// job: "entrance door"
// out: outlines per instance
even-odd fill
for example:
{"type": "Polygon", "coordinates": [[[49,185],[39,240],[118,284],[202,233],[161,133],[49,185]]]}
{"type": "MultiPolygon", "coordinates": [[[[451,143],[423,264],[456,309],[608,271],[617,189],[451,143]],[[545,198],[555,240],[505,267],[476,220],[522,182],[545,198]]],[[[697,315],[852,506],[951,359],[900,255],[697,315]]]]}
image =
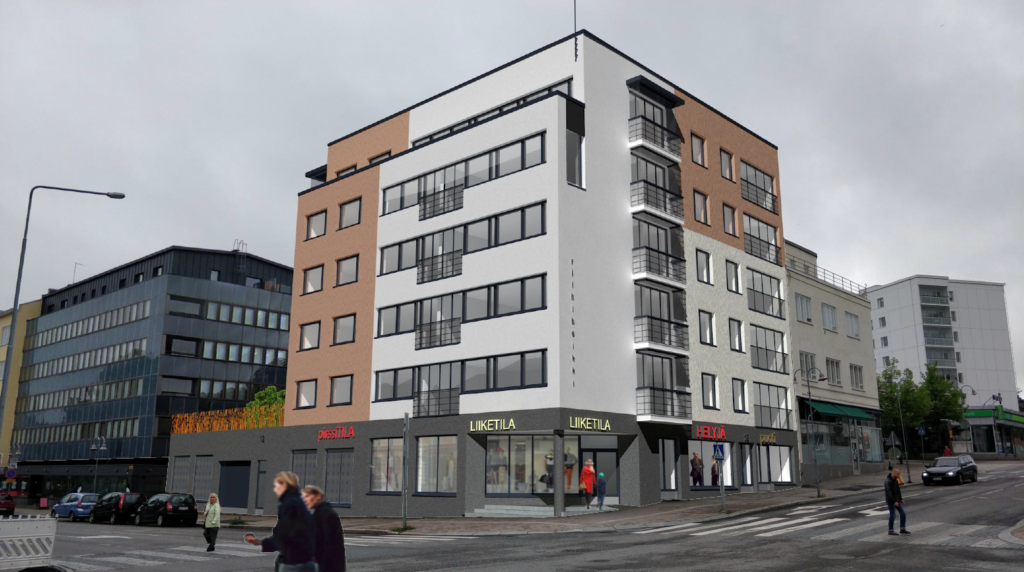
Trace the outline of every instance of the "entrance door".
{"type": "Polygon", "coordinates": [[[582,462],[578,470],[581,473],[586,460],[590,459],[594,460],[594,465],[595,475],[603,473],[607,483],[607,488],[606,495],[610,497],[619,497],[618,472],[618,458],[617,451],[599,450],[587,450],[585,449],[581,451],[580,458],[582,462]]]}
{"type": "Polygon", "coordinates": [[[250,462],[221,462],[219,487],[218,491],[221,507],[239,509],[244,511],[248,509],[248,498],[250,467],[250,462]]]}

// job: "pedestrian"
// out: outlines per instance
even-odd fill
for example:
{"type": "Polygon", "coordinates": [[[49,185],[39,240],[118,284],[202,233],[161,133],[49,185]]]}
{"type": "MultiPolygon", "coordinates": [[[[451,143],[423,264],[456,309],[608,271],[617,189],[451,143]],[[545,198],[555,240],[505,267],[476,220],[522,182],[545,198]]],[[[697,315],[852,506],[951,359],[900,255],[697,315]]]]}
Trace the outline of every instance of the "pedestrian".
{"type": "Polygon", "coordinates": [[[566,489],[567,491],[571,489],[571,483],[574,472],[574,468],[577,461],[577,457],[571,453],[570,448],[566,446],[565,450],[564,463],[564,473],[566,480],[566,489]]]}
{"type": "Polygon", "coordinates": [[[208,543],[207,552],[214,552],[220,525],[220,509],[219,500],[216,493],[210,493],[206,507],[204,511],[204,537],[208,543]]]}
{"type": "Polygon", "coordinates": [[[696,451],[694,451],[692,458],[690,461],[691,468],[690,475],[693,481],[693,486],[704,486],[703,475],[703,463],[696,451]]]}
{"type": "Polygon", "coordinates": [[[315,527],[315,558],[318,572],[341,572],[346,570],[346,560],[343,531],[338,514],[333,509],[329,503],[324,502],[323,493],[318,487],[310,485],[303,488],[302,494],[303,502],[312,514],[315,527]]]}
{"type": "Polygon", "coordinates": [[[581,472],[580,481],[580,490],[585,492],[586,507],[589,511],[594,495],[594,486],[596,481],[596,477],[594,467],[594,461],[591,459],[587,459],[581,472]]]}
{"type": "Polygon", "coordinates": [[[948,445],[946,447],[945,445],[943,452],[943,456],[952,456],[952,452],[948,445]]]}
{"type": "Polygon", "coordinates": [[[606,494],[607,488],[607,482],[604,476],[603,472],[598,474],[598,479],[596,485],[596,491],[597,495],[598,507],[599,511],[603,509],[603,505],[606,494]]]}
{"type": "Polygon", "coordinates": [[[275,475],[273,489],[279,500],[277,523],[273,530],[272,536],[257,540],[254,535],[247,534],[245,538],[248,543],[261,547],[264,552],[279,552],[274,568],[276,572],[316,572],[314,544],[315,529],[312,517],[303,503],[298,490],[298,476],[291,472],[281,472],[275,475]]]}
{"type": "Polygon", "coordinates": [[[895,536],[899,535],[894,530],[893,526],[896,512],[898,511],[900,516],[900,530],[899,534],[912,534],[906,528],[906,514],[903,507],[905,503],[902,497],[900,489],[900,472],[897,467],[887,476],[884,486],[886,503],[889,509],[888,534],[895,536]]]}
{"type": "Polygon", "coordinates": [[[719,461],[713,459],[712,466],[712,479],[711,483],[712,487],[719,487],[719,461]]]}

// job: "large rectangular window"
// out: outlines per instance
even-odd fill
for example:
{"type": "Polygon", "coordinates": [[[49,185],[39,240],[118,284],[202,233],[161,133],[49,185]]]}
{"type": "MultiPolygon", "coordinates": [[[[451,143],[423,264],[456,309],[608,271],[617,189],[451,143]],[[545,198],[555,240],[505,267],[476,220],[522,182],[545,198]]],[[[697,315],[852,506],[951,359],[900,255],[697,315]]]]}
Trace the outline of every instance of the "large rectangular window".
{"type": "Polygon", "coordinates": [[[748,413],[747,405],[745,380],[735,378],[732,380],[733,384],[733,407],[735,412],[748,413]]]}
{"type": "Polygon", "coordinates": [[[748,268],[746,275],[746,283],[748,294],[748,308],[754,311],[781,319],[785,318],[781,288],[781,283],[779,279],[752,269],[748,268]]]}
{"type": "Polygon", "coordinates": [[[744,213],[745,252],[774,264],[781,265],[780,250],[777,244],[777,233],[775,227],[744,213]]]}
{"type": "Polygon", "coordinates": [[[307,217],[307,229],[306,238],[307,240],[324,235],[326,231],[326,225],[327,211],[322,211],[307,217]]]}
{"type": "Polygon", "coordinates": [[[361,197],[352,201],[342,204],[340,208],[340,224],[339,228],[343,229],[360,224],[361,217],[361,197]]]}
{"type": "Polygon", "coordinates": [[[707,197],[706,195],[698,191],[694,190],[694,212],[695,220],[704,224],[709,225],[707,197]]]}
{"type": "Polygon", "coordinates": [[[688,444],[689,452],[698,454],[696,458],[690,457],[688,464],[690,468],[691,488],[699,489],[703,487],[718,489],[720,485],[719,479],[722,478],[722,485],[726,487],[733,487],[732,468],[732,444],[712,441],[689,440],[688,444]],[[724,445],[724,453],[725,459],[720,463],[714,460],[714,448],[715,444],[724,445]]]}
{"type": "Polygon", "coordinates": [[[339,286],[356,282],[358,281],[358,266],[359,256],[357,255],[337,261],[337,267],[336,284],[339,286]]]}
{"type": "Polygon", "coordinates": [[[317,380],[311,380],[301,381],[297,382],[297,394],[296,409],[311,408],[316,407],[317,380]]]}
{"type": "Polygon", "coordinates": [[[401,493],[403,486],[404,463],[403,438],[391,438],[387,439],[371,439],[371,492],[388,492],[401,493]]]}
{"type": "MultiPolygon", "coordinates": [[[[579,448],[579,437],[565,436],[563,453],[554,450],[554,436],[504,435],[488,435],[485,457],[485,491],[487,496],[503,496],[553,493],[555,479],[564,479],[566,494],[578,490],[578,478],[582,465],[579,448]],[[563,474],[554,474],[555,454],[563,454],[565,470],[563,474]]],[[[607,475],[610,493],[613,489],[614,476],[607,475]]]]}
{"type": "Polygon", "coordinates": [[[417,457],[417,493],[450,494],[454,495],[457,491],[457,436],[436,436],[434,437],[421,437],[417,439],[418,452],[417,457]]]}
{"type": "Polygon", "coordinates": [[[758,455],[760,467],[759,478],[761,483],[782,483],[787,484],[792,482],[791,467],[791,448],[779,446],[760,446],[758,455]]]}
{"type": "Polygon", "coordinates": [[[803,322],[808,323],[812,323],[812,315],[811,298],[808,297],[801,294],[796,294],[796,298],[797,320],[803,322]]]}
{"type": "Polygon", "coordinates": [[[846,311],[845,315],[847,336],[859,339],[860,335],[859,330],[859,317],[856,315],[846,311]]]}
{"type": "Polygon", "coordinates": [[[304,270],[303,293],[305,294],[322,291],[323,265],[304,270]]]}
{"type": "Polygon", "coordinates": [[[777,213],[774,193],[773,178],[769,175],[750,165],[745,162],[741,161],[741,195],[747,200],[773,213],[777,213]]]}
{"type": "Polygon", "coordinates": [[[751,367],[778,373],[787,373],[787,355],[785,349],[784,333],[752,324],[750,328],[751,356],[751,367]]]}
{"type": "Polygon", "coordinates": [[[790,407],[788,399],[788,390],[784,387],[754,382],[753,387],[753,402],[755,417],[755,425],[759,427],[789,430],[790,426],[790,407]]]}
{"type": "Polygon", "coordinates": [[[706,409],[719,409],[719,404],[717,382],[716,376],[712,374],[704,373],[702,375],[702,385],[703,407],[706,409]]]}
{"type": "Polygon", "coordinates": [[[334,319],[334,344],[337,345],[355,342],[355,325],[356,315],[351,315],[340,317],[334,319]]]}
{"type": "Polygon", "coordinates": [[[676,439],[665,439],[659,439],[659,445],[661,465],[661,491],[676,491],[678,487],[676,477],[677,466],[676,463],[677,456],[676,439]]]}
{"type": "Polygon", "coordinates": [[[418,379],[426,381],[417,391],[427,388],[444,386],[463,393],[536,387],[546,385],[546,350],[527,352],[424,365],[397,370],[377,371],[377,401],[412,398],[414,389],[411,380],[418,379]],[[449,372],[444,380],[436,379],[438,372],[449,372]]]}
{"type": "Polygon", "coordinates": [[[300,326],[300,350],[304,350],[315,349],[319,347],[320,329],[320,322],[314,322],[300,326]]]}
{"type": "Polygon", "coordinates": [[[822,318],[824,329],[832,331],[837,331],[836,307],[823,303],[822,304],[822,318]]]}
{"type": "Polygon", "coordinates": [[[330,405],[348,405],[352,403],[352,385],[353,375],[331,377],[331,390],[330,405]]]}

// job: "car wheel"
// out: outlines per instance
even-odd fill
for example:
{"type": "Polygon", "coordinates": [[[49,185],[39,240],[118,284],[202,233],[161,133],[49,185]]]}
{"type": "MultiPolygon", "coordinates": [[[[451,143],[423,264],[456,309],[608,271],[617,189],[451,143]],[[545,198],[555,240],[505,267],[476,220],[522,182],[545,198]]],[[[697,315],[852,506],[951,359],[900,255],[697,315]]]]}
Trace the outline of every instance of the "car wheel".
{"type": "Polygon", "coordinates": [[[94,516],[91,512],[88,518],[88,522],[91,524],[96,524],[96,520],[95,515],[94,516]]]}
{"type": "Polygon", "coordinates": [[[53,518],[59,518],[55,510],[51,510],[50,516],[53,518]]]}
{"type": "Polygon", "coordinates": [[[158,515],[157,520],[156,522],[157,526],[162,527],[166,526],[167,523],[165,518],[164,515],[158,515]]]}
{"type": "Polygon", "coordinates": [[[142,525],[142,519],[141,514],[136,514],[135,518],[134,523],[137,527],[142,525]]]}
{"type": "Polygon", "coordinates": [[[112,513],[109,520],[109,524],[114,525],[118,524],[118,521],[116,513],[112,513]]]}
{"type": "Polygon", "coordinates": [[[72,511],[73,512],[69,512],[69,521],[71,522],[75,522],[78,520],[76,514],[72,511]]]}
{"type": "Polygon", "coordinates": [[[962,485],[964,483],[962,474],[958,474],[957,479],[957,483],[958,485],[962,485]]]}

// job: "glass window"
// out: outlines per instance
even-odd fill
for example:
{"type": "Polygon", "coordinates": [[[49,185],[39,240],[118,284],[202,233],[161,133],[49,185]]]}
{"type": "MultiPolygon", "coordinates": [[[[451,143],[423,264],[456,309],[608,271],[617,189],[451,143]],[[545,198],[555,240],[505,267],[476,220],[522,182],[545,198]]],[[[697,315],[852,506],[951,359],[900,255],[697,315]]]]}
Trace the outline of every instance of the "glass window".
{"type": "Polygon", "coordinates": [[[703,406],[706,409],[718,409],[718,397],[716,376],[705,373],[702,376],[702,384],[703,406]]]}
{"type": "Polygon", "coordinates": [[[383,371],[377,373],[377,400],[386,400],[394,398],[394,387],[395,371],[383,371]]]}
{"type": "Polygon", "coordinates": [[[479,359],[464,362],[463,370],[465,377],[463,387],[463,392],[476,391],[482,391],[487,389],[487,359],[479,359]]]}
{"type": "Polygon", "coordinates": [[[388,308],[383,308],[379,310],[379,319],[378,336],[384,336],[396,333],[397,321],[397,308],[393,307],[388,308]]]}
{"type": "Polygon", "coordinates": [[[285,331],[289,330],[290,315],[282,313],[279,317],[279,322],[278,329],[285,331]]]}
{"type": "Polygon", "coordinates": [[[721,173],[723,177],[731,181],[733,180],[732,163],[732,155],[724,150],[720,150],[721,168],[721,173]]]}
{"type": "Polygon", "coordinates": [[[221,304],[219,309],[219,313],[218,320],[224,322],[230,321],[231,306],[227,304],[221,304]]]}
{"type": "Polygon", "coordinates": [[[738,284],[738,266],[736,263],[726,260],[726,268],[727,288],[730,292],[741,293],[738,284]]]}
{"type": "Polygon", "coordinates": [[[441,437],[421,437],[417,439],[418,446],[417,491],[423,493],[438,493],[455,494],[457,490],[457,436],[443,436],[441,437]]]}
{"type": "Polygon", "coordinates": [[[383,214],[386,214],[400,210],[402,207],[402,192],[401,185],[397,185],[395,186],[384,190],[384,197],[383,214]]]}
{"type": "Polygon", "coordinates": [[[355,314],[334,319],[334,344],[341,344],[354,342],[355,332],[355,314]]]}
{"type": "Polygon", "coordinates": [[[415,325],[415,303],[409,303],[398,307],[398,314],[399,321],[398,326],[398,331],[401,333],[414,331],[415,325]]]}
{"type": "Polygon", "coordinates": [[[524,386],[536,386],[544,384],[544,352],[534,352],[525,354],[524,359],[524,386]]]}
{"type": "Polygon", "coordinates": [[[790,429],[790,413],[787,389],[780,386],[776,386],[755,382],[752,387],[753,402],[755,417],[755,425],[759,427],[786,429],[790,429]]]}
{"type": "Polygon", "coordinates": [[[471,187],[478,184],[484,183],[490,179],[490,154],[486,154],[468,160],[467,173],[467,187],[471,187]]]}
{"type": "Polygon", "coordinates": [[[859,317],[851,313],[847,312],[845,313],[847,336],[855,338],[860,338],[859,329],[859,317]]]}
{"type": "Polygon", "coordinates": [[[300,339],[301,337],[300,349],[304,350],[309,349],[314,349],[319,347],[319,337],[320,323],[318,322],[302,325],[300,329],[300,339]]]}
{"type": "Polygon", "coordinates": [[[395,398],[408,398],[412,396],[413,376],[413,368],[407,368],[396,371],[395,386],[395,398]]]}
{"type": "Polygon", "coordinates": [[[202,315],[202,310],[201,301],[185,299],[175,297],[171,297],[168,304],[168,313],[198,317],[202,315]]]}
{"type": "Polygon", "coordinates": [[[352,283],[358,281],[358,256],[354,256],[338,261],[337,266],[337,284],[342,285],[352,283]]]}
{"type": "Polygon", "coordinates": [[[323,266],[319,266],[304,271],[304,285],[303,292],[306,293],[319,292],[322,288],[323,266]]]}
{"type": "Polygon", "coordinates": [[[709,224],[707,204],[707,196],[700,192],[695,190],[694,193],[694,216],[697,221],[705,224],[709,224]]]}
{"type": "Polygon", "coordinates": [[[713,314],[702,310],[698,312],[699,314],[699,331],[700,343],[708,345],[715,345],[714,334],[713,314]]]}
{"type": "Polygon", "coordinates": [[[381,274],[386,274],[400,270],[398,268],[400,245],[394,245],[392,246],[386,247],[381,250],[381,274]]]}
{"type": "Polygon", "coordinates": [[[539,135],[525,140],[525,163],[524,168],[526,168],[539,164],[543,161],[543,135],[539,135]]]}
{"type": "Polygon", "coordinates": [[[404,472],[403,455],[404,440],[400,438],[393,438],[389,439],[371,439],[371,492],[401,492],[403,485],[403,476],[404,472]]]}
{"type": "Polygon", "coordinates": [[[543,292],[543,277],[536,277],[524,281],[524,287],[525,301],[524,310],[530,310],[544,307],[543,292]]]}
{"type": "Polygon", "coordinates": [[[819,374],[816,369],[815,364],[815,354],[801,351],[799,355],[801,374],[802,380],[818,381],[819,374]]]}
{"type": "Polygon", "coordinates": [[[228,354],[228,361],[233,362],[238,362],[240,359],[240,344],[230,344],[228,354]]]}
{"type": "Polygon", "coordinates": [[[497,244],[500,245],[522,239],[522,211],[515,211],[498,217],[498,237],[497,244]]]}
{"type": "Polygon", "coordinates": [[[335,405],[352,404],[352,375],[345,375],[331,378],[331,397],[330,404],[335,405]]]}
{"type": "Polygon", "coordinates": [[[824,328],[831,331],[837,331],[836,316],[836,310],[834,306],[822,303],[822,319],[824,328]]]}
{"type": "Polygon", "coordinates": [[[187,395],[192,395],[193,391],[193,386],[194,380],[181,378],[169,377],[162,377],[160,394],[187,395]]]}
{"type": "Polygon", "coordinates": [[[804,322],[811,323],[812,321],[811,298],[800,294],[796,294],[797,320],[804,322]]]}
{"type": "Polygon", "coordinates": [[[308,408],[315,407],[316,403],[316,380],[307,380],[297,382],[297,399],[296,408],[308,408]]]}
{"type": "Polygon", "coordinates": [[[256,323],[257,327],[266,327],[267,319],[267,312],[264,310],[257,310],[257,319],[256,323]]]}
{"type": "Polygon", "coordinates": [[[241,348],[241,363],[251,363],[252,359],[252,346],[247,345],[243,345],[241,348]]]}
{"type": "Polygon", "coordinates": [[[326,231],[326,220],[327,214],[325,210],[321,212],[307,217],[307,227],[306,240],[324,235],[326,231]]]}
{"type": "Polygon", "coordinates": [[[268,328],[273,329],[277,329],[278,327],[279,316],[281,316],[276,312],[269,312],[268,317],[268,328]]]}
{"type": "Polygon", "coordinates": [[[703,166],[705,165],[704,146],[704,141],[701,137],[691,134],[692,161],[703,166]]]}
{"type": "Polygon", "coordinates": [[[520,354],[509,356],[501,356],[496,359],[496,388],[500,388],[519,387],[521,384],[521,373],[522,367],[520,354]]]}
{"type": "Polygon", "coordinates": [[[496,289],[497,293],[496,314],[498,316],[516,313],[522,311],[522,283],[518,281],[509,283],[498,285],[496,289]]]}
{"type": "Polygon", "coordinates": [[[417,261],[416,252],[416,240],[414,239],[401,244],[401,252],[399,262],[399,269],[402,270],[414,267],[417,261]]]}
{"type": "Polygon", "coordinates": [[[255,310],[251,308],[246,308],[245,311],[244,324],[251,326],[255,324],[255,310]]]}
{"type": "Polygon", "coordinates": [[[741,412],[747,412],[745,386],[745,380],[733,378],[733,403],[734,411],[741,412]]]}
{"type": "Polygon", "coordinates": [[[729,319],[730,343],[730,348],[735,351],[743,351],[742,334],[742,327],[741,322],[733,319],[729,319]]]}
{"type": "Polygon", "coordinates": [[[728,205],[723,205],[723,228],[726,233],[737,237],[737,232],[735,226],[735,209],[728,205]]]}
{"type": "Polygon", "coordinates": [[[518,171],[522,169],[522,144],[518,142],[498,150],[498,171],[497,176],[504,176],[518,171]]]}
{"type": "Polygon", "coordinates": [[[168,354],[198,357],[199,345],[199,340],[172,337],[168,337],[168,354]]]}
{"type": "Polygon", "coordinates": [[[566,137],[566,162],[567,182],[574,185],[582,187],[584,185],[583,174],[583,136],[567,129],[565,133],[566,137]]]}
{"type": "Polygon", "coordinates": [[[359,224],[361,216],[361,198],[359,198],[341,205],[341,215],[340,228],[345,228],[359,224]]]}
{"type": "Polygon", "coordinates": [[[224,381],[214,381],[213,386],[213,391],[212,398],[217,399],[224,399],[224,381]]]}
{"type": "Polygon", "coordinates": [[[725,443],[724,450],[725,458],[721,463],[714,461],[714,445],[724,443],[712,441],[700,441],[692,440],[687,443],[692,456],[689,462],[691,481],[691,488],[710,487],[717,489],[720,485],[727,487],[733,487],[732,470],[732,445],[725,443]]]}
{"type": "Polygon", "coordinates": [[[490,246],[489,235],[489,220],[485,220],[467,225],[466,230],[466,245],[465,249],[467,253],[485,249],[490,246]]]}
{"type": "Polygon", "coordinates": [[[788,483],[792,482],[791,470],[790,448],[778,446],[759,446],[760,467],[759,476],[760,482],[765,483],[771,482],[776,483],[788,483]]]}
{"type": "Polygon", "coordinates": [[[243,314],[244,308],[235,305],[232,309],[232,313],[231,322],[237,324],[241,324],[243,319],[243,314]]]}
{"type": "Polygon", "coordinates": [[[543,205],[536,205],[525,209],[524,213],[525,223],[525,237],[531,237],[539,235],[544,232],[543,223],[543,205]]]}
{"type": "Polygon", "coordinates": [[[696,251],[697,267],[697,278],[700,283],[712,284],[711,263],[711,257],[709,253],[699,250],[696,251]]]}
{"type": "Polygon", "coordinates": [[[676,464],[677,460],[676,443],[676,439],[659,439],[659,446],[661,466],[661,491],[673,491],[677,490],[676,475],[676,464]]]}

